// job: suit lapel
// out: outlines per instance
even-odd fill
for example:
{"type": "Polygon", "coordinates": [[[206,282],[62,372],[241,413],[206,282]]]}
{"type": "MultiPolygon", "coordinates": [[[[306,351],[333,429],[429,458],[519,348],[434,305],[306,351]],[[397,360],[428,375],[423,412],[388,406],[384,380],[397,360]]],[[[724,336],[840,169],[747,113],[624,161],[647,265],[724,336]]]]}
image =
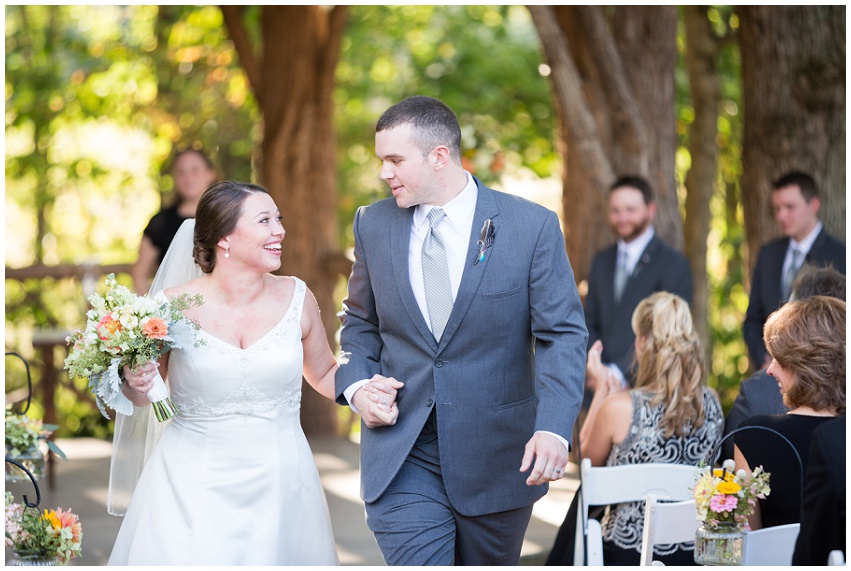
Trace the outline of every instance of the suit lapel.
{"type": "Polygon", "coordinates": [[[397,291],[408,314],[412,323],[433,349],[437,350],[437,344],[423,316],[412,290],[409,273],[409,249],[412,219],[414,208],[398,209],[398,214],[392,222],[391,234],[391,259],[397,291]]]}
{"type": "Polygon", "coordinates": [[[498,211],[494,197],[494,192],[483,185],[479,180],[475,178],[478,188],[477,201],[468,245],[468,249],[460,285],[449,320],[442,336],[440,345],[445,346],[451,339],[468,311],[487,269],[490,255],[486,256],[484,261],[477,264],[474,263],[478,253],[477,243],[484,223],[487,218],[491,218],[497,235],[491,249],[500,247],[499,232],[498,211]]]}

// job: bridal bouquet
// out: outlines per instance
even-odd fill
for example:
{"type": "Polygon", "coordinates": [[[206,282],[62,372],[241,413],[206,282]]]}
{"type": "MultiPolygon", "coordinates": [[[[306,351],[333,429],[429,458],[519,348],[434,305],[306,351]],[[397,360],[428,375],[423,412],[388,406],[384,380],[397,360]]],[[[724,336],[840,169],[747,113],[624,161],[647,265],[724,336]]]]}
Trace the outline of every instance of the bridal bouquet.
{"type": "Polygon", "coordinates": [[[9,492],[5,492],[5,544],[21,559],[50,561],[64,564],[81,554],[82,527],[78,517],[69,510],[51,510],[45,509],[41,514],[37,509],[14,503],[14,496],[9,492]]]}
{"type": "Polygon", "coordinates": [[[693,491],[698,513],[697,518],[712,526],[727,522],[732,523],[739,527],[748,528],[747,519],[753,513],[757,500],[764,498],[770,494],[769,480],[770,474],[763,471],[761,466],[754,469],[749,478],[744,470],[735,471],[735,463],[728,458],[719,469],[701,468],[693,491]]]}
{"type": "MultiPolygon", "coordinates": [[[[92,308],[87,313],[87,323],[84,331],[75,330],[67,340],[72,347],[64,367],[72,377],[87,378],[102,414],[107,417],[105,406],[127,416],[133,415],[133,404],[121,391],[121,372],[124,365],[136,366],[155,359],[170,349],[201,343],[194,335],[198,326],[182,314],[185,309],[202,304],[201,296],[184,294],[169,299],[161,293],[154,297],[138,296],[125,287],[118,284],[111,273],[106,279],[107,292],[104,297],[96,293],[88,297],[92,308]]],[[[177,414],[162,377],[157,372],[153,388],[147,394],[158,420],[162,422],[177,414]]]]}

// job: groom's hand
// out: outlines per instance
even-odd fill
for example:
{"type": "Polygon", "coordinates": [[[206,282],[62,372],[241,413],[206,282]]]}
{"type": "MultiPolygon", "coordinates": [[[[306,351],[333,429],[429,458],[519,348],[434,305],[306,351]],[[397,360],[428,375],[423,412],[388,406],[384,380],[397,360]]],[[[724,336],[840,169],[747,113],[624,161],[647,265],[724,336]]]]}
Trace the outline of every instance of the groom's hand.
{"type": "Polygon", "coordinates": [[[357,390],[352,397],[352,403],[360,414],[368,428],[394,425],[398,417],[398,407],[395,401],[399,391],[405,384],[393,378],[384,377],[380,375],[374,375],[367,384],[357,390]]]}
{"type": "Polygon", "coordinates": [[[568,452],[563,444],[554,436],[545,432],[536,432],[526,445],[520,472],[526,472],[531,467],[534,458],[534,466],[526,482],[528,486],[535,486],[560,479],[563,475],[568,459],[568,452]]]}

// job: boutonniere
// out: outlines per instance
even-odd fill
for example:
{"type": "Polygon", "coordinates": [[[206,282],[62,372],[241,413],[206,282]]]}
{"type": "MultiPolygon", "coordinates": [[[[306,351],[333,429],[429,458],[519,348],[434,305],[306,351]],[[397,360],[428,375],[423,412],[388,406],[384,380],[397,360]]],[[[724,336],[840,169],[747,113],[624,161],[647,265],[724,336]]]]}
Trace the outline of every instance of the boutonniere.
{"type": "Polygon", "coordinates": [[[479,240],[477,241],[478,253],[475,260],[474,265],[485,260],[486,252],[494,243],[495,235],[495,227],[493,224],[491,218],[485,220],[481,231],[479,240]]]}

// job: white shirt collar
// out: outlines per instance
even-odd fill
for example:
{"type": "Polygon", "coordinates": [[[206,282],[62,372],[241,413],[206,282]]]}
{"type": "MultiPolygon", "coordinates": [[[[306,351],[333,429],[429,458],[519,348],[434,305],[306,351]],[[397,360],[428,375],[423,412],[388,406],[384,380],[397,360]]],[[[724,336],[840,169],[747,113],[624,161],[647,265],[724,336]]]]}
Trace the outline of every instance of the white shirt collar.
{"type": "MultiPolygon", "coordinates": [[[[457,228],[462,228],[472,216],[475,210],[477,199],[477,184],[469,172],[465,171],[467,179],[467,183],[463,190],[457,196],[441,207],[445,213],[448,220],[457,228]]],[[[412,221],[415,228],[419,228],[426,220],[429,213],[434,206],[420,204],[415,207],[412,221]]]]}
{"type": "Polygon", "coordinates": [[[627,251],[629,267],[633,269],[639,258],[655,235],[655,231],[652,225],[648,225],[644,232],[629,243],[624,242],[622,239],[618,239],[617,244],[618,251],[627,251]]]}
{"type": "Polygon", "coordinates": [[[822,222],[819,220],[814,228],[804,239],[799,242],[792,238],[790,238],[790,248],[796,248],[804,254],[806,255],[810,250],[815,240],[821,231],[823,226],[822,222]]]}

